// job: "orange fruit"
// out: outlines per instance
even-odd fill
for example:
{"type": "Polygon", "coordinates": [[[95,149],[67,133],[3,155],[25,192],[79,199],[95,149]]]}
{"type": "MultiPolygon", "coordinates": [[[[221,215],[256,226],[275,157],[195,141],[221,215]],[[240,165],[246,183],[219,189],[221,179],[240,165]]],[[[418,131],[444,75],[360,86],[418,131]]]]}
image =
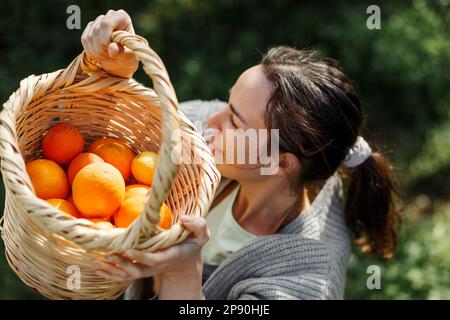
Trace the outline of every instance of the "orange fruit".
{"type": "Polygon", "coordinates": [[[168,229],[172,226],[173,220],[172,214],[170,209],[164,202],[160,210],[160,219],[159,226],[164,229],[168,229]]]}
{"type": "Polygon", "coordinates": [[[118,169],[108,163],[102,162],[96,162],[88,165],[81,169],[75,177],[72,187],[72,192],[74,203],[81,214],[87,218],[105,218],[111,216],[121,205],[123,201],[125,192],[125,184],[122,176],[118,169]]]}
{"type": "Polygon", "coordinates": [[[118,169],[121,173],[124,180],[127,180],[131,174],[131,163],[134,157],[134,153],[126,144],[121,141],[117,139],[109,138],[102,138],[97,140],[89,147],[88,152],[94,153],[98,155],[106,162],[112,165],[118,169]]]}
{"type": "Polygon", "coordinates": [[[26,166],[27,172],[31,179],[32,184],[36,193],[37,197],[45,200],[53,198],[64,199],[67,197],[69,190],[69,186],[65,172],[56,162],[46,159],[39,159],[29,162],[26,166]]]}
{"type": "Polygon", "coordinates": [[[111,222],[111,216],[109,216],[105,218],[91,218],[87,219],[95,223],[104,222],[111,222]]]}
{"type": "Polygon", "coordinates": [[[125,191],[125,198],[129,197],[133,195],[140,194],[146,195],[148,191],[150,188],[149,186],[141,184],[136,184],[132,185],[126,186],[125,191]]]}
{"type": "Polygon", "coordinates": [[[144,208],[144,203],[145,199],[144,195],[138,194],[133,196],[125,198],[120,208],[113,216],[114,223],[117,227],[126,228],[140,215],[144,208]]]}
{"type": "Polygon", "coordinates": [[[151,189],[150,188],[150,186],[142,184],[129,184],[131,185],[127,185],[125,189],[126,192],[132,189],[139,188],[143,188],[147,190],[151,189]]]}
{"type": "Polygon", "coordinates": [[[104,162],[104,160],[99,156],[93,153],[87,153],[89,152],[85,153],[82,153],[78,155],[71,161],[67,171],[67,175],[68,179],[70,185],[72,185],[75,177],[78,172],[87,165],[92,163],[99,162],[104,162]]]}
{"type": "MultiPolygon", "coordinates": [[[[115,213],[113,217],[116,227],[123,228],[127,227],[141,214],[144,209],[145,199],[145,194],[133,194],[125,199],[123,203],[119,210],[115,213]]],[[[163,204],[160,211],[160,222],[159,226],[165,229],[169,228],[172,224],[172,218],[170,210],[167,205],[163,204]]]]}
{"type": "Polygon", "coordinates": [[[81,218],[81,216],[78,211],[71,203],[66,200],[62,199],[48,199],[47,202],[56,208],[71,215],[76,218],[81,218]]]}
{"type": "Polygon", "coordinates": [[[131,167],[132,173],[135,178],[139,183],[144,184],[151,185],[153,180],[154,173],[156,168],[158,158],[158,154],[154,152],[150,151],[143,151],[133,159],[131,167]]]}
{"type": "Polygon", "coordinates": [[[84,147],[84,140],[79,130],[75,127],[69,124],[61,123],[51,128],[45,135],[43,142],[43,151],[46,158],[54,161],[61,165],[66,165],[76,156],[82,152],[84,147]]]}
{"type": "Polygon", "coordinates": [[[74,203],[72,194],[68,196],[66,200],[71,204],[74,206],[75,206],[75,203],[74,203]]]}

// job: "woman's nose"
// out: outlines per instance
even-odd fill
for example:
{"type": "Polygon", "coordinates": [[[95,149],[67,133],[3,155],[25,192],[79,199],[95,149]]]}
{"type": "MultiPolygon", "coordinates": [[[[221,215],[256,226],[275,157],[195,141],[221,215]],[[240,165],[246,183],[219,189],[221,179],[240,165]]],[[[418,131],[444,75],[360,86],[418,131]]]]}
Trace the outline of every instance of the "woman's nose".
{"type": "Polygon", "coordinates": [[[217,112],[209,116],[207,120],[208,128],[217,130],[222,131],[220,118],[220,114],[221,113],[217,112]]]}
{"type": "Polygon", "coordinates": [[[221,113],[220,111],[213,114],[208,117],[207,122],[208,127],[205,132],[205,137],[208,142],[208,144],[210,143],[214,143],[216,139],[216,138],[222,134],[222,130],[223,122],[222,111],[221,113]]]}

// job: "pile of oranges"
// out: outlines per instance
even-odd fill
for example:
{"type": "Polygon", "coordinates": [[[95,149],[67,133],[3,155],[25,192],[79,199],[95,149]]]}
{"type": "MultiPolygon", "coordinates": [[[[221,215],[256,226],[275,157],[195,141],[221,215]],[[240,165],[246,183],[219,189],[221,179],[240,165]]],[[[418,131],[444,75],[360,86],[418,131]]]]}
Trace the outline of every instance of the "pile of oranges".
{"type": "MultiPolygon", "coordinates": [[[[144,209],[145,197],[152,184],[153,176],[157,164],[158,154],[150,151],[145,151],[137,155],[122,141],[112,138],[101,138],[97,140],[84,153],[85,143],[83,136],[75,126],[65,123],[61,123],[50,128],[43,138],[42,148],[45,159],[37,159],[27,163],[26,168],[31,180],[37,196],[58,209],[80,219],[87,219],[95,223],[99,229],[109,230],[113,228],[126,228],[137,218],[144,209]]],[[[160,228],[169,229],[173,222],[172,212],[164,203],[160,210],[160,228]]]]}

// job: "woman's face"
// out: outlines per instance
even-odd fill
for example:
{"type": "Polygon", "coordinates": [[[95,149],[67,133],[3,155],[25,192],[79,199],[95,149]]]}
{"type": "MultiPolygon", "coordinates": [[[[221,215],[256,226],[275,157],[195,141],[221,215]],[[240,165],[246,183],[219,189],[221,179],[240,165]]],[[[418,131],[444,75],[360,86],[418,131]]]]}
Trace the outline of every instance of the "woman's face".
{"type": "MultiPolygon", "coordinates": [[[[260,170],[260,166],[255,158],[261,154],[262,147],[255,147],[255,143],[250,143],[250,139],[259,133],[264,135],[265,131],[260,129],[267,129],[264,120],[264,116],[268,102],[272,92],[272,84],[265,76],[260,65],[257,65],[248,69],[242,73],[230,90],[228,105],[222,110],[215,113],[208,118],[208,127],[214,129],[215,133],[210,146],[215,157],[217,166],[223,176],[231,179],[240,180],[253,180],[261,178],[260,170]],[[244,131],[250,133],[246,139],[244,131]],[[243,143],[238,143],[239,138],[243,143]]],[[[257,139],[256,145],[264,145],[263,139],[257,139]]]]}

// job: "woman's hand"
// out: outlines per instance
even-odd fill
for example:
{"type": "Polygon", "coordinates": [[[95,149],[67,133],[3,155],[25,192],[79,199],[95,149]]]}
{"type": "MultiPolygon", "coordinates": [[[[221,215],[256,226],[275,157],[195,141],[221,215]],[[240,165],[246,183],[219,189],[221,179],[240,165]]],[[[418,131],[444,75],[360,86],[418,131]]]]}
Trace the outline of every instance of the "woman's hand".
{"type": "Polygon", "coordinates": [[[209,238],[209,232],[204,218],[194,218],[184,215],[179,217],[185,228],[192,232],[191,236],[182,243],[154,253],[148,253],[135,250],[128,250],[122,255],[115,255],[111,256],[106,260],[98,260],[93,264],[97,270],[97,274],[114,281],[123,282],[128,282],[139,279],[159,275],[160,277],[160,292],[158,296],[172,299],[183,298],[191,298],[193,299],[201,297],[201,280],[202,268],[201,249],[209,238]],[[183,288],[183,292],[179,292],[179,288],[183,288]]]}
{"type": "Polygon", "coordinates": [[[97,17],[95,21],[89,22],[82,35],[81,40],[84,50],[88,56],[96,60],[101,66],[107,72],[120,77],[131,78],[138,66],[138,60],[130,49],[119,46],[117,43],[111,42],[111,35],[113,31],[122,30],[135,34],[130,16],[123,10],[113,11],[115,10],[109,10],[106,15],[101,15],[97,17]]]}

